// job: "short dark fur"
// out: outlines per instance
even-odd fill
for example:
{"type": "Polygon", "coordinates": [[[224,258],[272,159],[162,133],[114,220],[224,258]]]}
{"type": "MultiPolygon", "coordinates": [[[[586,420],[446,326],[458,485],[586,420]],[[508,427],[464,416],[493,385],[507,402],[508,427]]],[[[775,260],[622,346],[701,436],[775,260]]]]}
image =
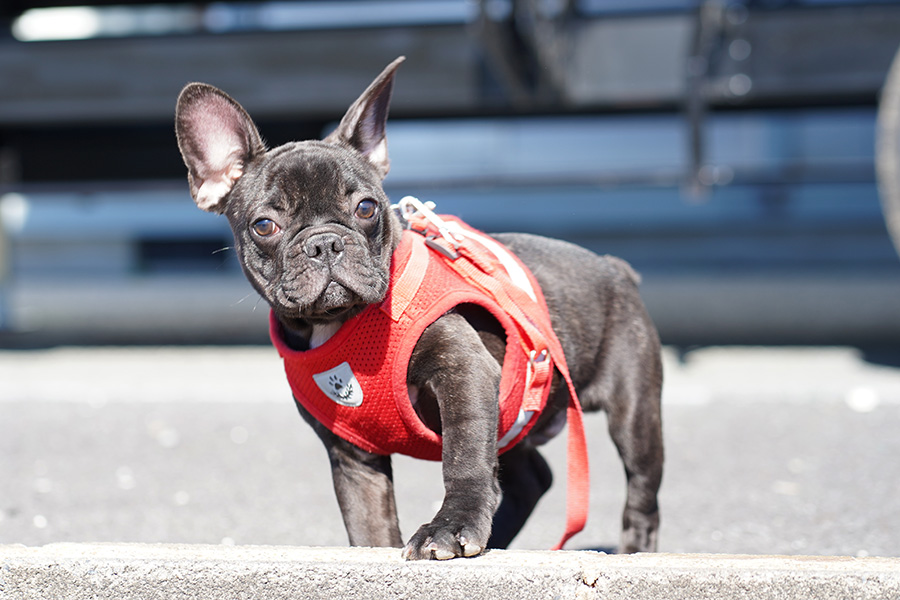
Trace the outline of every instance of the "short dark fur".
{"type": "MultiPolygon", "coordinates": [[[[177,104],[176,129],[193,196],[202,209],[226,215],[233,229],[239,261],[252,285],[271,305],[293,348],[305,350],[386,293],[391,256],[403,229],[380,185],[389,168],[384,131],[394,74],[402,58],[389,65],[350,108],[336,131],[322,141],[293,142],[267,151],[247,112],[223,92],[205,84],[190,84],[182,92],[177,104]]],[[[495,325],[475,309],[460,307],[429,326],[415,347],[408,370],[408,387],[416,393],[423,422],[442,434],[445,498],[433,520],[419,528],[404,547],[403,555],[410,559],[474,556],[489,547],[507,547],[553,479],[536,447],[560,431],[569,395],[556,376],[547,409],[528,437],[498,459],[496,448],[500,370],[503,346],[495,325]]],[[[624,463],[627,485],[620,552],[655,551],[658,523],[657,494],[662,475],[663,453],[659,402],[662,377],[658,337],[638,295],[638,276],[620,259],[598,256],[573,244],[525,234],[495,235],[528,265],[541,285],[583,408],[587,411],[606,410],[611,435],[624,463]]],[[[301,408],[301,412],[323,441],[331,461],[334,486],[352,546],[403,546],[397,519],[390,457],[368,453],[334,435],[301,408]]]]}

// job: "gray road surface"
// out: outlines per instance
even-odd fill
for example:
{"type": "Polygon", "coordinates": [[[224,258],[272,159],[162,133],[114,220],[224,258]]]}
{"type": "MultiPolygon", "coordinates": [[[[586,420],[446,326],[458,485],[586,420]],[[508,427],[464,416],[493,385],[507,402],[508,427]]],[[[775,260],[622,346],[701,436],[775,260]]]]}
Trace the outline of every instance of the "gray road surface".
{"type": "MultiPolygon", "coordinates": [[[[201,348],[70,348],[0,353],[0,544],[40,545],[55,542],[160,542],[225,544],[346,545],[346,537],[333,495],[325,452],[292,405],[275,352],[269,347],[201,348]]],[[[664,408],[667,464],[661,499],[663,522],[660,549],[669,552],[900,556],[900,370],[867,363],[851,348],[707,348],[688,353],[682,360],[667,351],[664,408]]],[[[592,504],[587,529],[569,543],[568,548],[608,548],[616,546],[625,479],[600,414],[586,418],[592,464],[592,504]]],[[[399,457],[394,462],[403,532],[409,535],[432,515],[441,499],[440,466],[399,457]]],[[[513,546],[520,549],[544,549],[556,542],[564,526],[565,439],[561,436],[546,448],[558,480],[513,546]]]]}

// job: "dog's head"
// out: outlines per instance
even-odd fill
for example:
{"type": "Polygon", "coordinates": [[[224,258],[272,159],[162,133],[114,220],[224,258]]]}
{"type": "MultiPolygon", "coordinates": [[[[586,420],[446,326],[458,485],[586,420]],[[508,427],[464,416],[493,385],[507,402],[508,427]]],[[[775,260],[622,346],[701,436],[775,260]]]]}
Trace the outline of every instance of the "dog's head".
{"type": "Polygon", "coordinates": [[[268,150],[247,112],[236,101],[217,88],[201,83],[188,84],[177,99],[176,130],[180,151],[187,166],[191,193],[200,209],[226,215],[233,230],[236,249],[242,268],[254,288],[267,300],[284,326],[303,333],[312,325],[345,321],[369,304],[382,300],[387,290],[391,256],[399,240],[401,227],[381,186],[389,168],[385,128],[395,70],[403,60],[402,56],[389,65],[347,111],[336,130],[322,141],[293,142],[268,150]]]}

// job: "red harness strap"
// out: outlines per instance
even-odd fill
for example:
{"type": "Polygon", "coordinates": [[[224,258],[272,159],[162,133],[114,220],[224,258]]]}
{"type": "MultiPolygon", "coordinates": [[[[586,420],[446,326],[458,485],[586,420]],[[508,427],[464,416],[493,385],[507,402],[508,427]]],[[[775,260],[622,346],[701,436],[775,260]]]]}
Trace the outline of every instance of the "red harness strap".
{"type": "MultiPolygon", "coordinates": [[[[533,384],[546,381],[551,375],[554,361],[568,388],[569,400],[567,411],[568,432],[567,447],[568,462],[567,483],[567,518],[565,534],[553,550],[561,549],[568,540],[583,529],[586,522],[589,503],[589,465],[582,410],[565,361],[564,353],[556,335],[549,326],[545,332],[528,317],[522,307],[527,306],[530,300],[526,291],[516,286],[500,286],[478,259],[479,252],[472,249],[472,245],[485,242],[484,238],[459,226],[453,218],[436,216],[428,208],[415,201],[416,212],[405,215],[413,229],[425,234],[430,246],[448,258],[449,265],[465,279],[494,296],[503,309],[518,317],[514,320],[522,325],[522,335],[531,341],[531,348],[543,346],[543,350],[532,356],[533,384]]],[[[529,385],[523,407],[526,411],[532,406],[540,406],[542,400],[528,395],[529,391],[542,389],[542,385],[529,385]]]]}

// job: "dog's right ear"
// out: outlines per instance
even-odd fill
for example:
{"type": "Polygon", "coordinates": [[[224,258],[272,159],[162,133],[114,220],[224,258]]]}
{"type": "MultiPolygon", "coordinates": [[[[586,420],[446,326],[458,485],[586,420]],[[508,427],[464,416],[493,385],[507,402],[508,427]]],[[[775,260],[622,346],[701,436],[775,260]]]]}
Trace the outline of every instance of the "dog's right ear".
{"type": "Polygon", "coordinates": [[[210,85],[192,82],[183,89],[177,101],[175,125],[179,148],[187,168],[191,194],[199,208],[209,212],[222,213],[225,209],[225,198],[242,174],[245,167],[252,159],[265,151],[265,146],[255,126],[246,111],[235,101],[222,91],[210,85]]]}

